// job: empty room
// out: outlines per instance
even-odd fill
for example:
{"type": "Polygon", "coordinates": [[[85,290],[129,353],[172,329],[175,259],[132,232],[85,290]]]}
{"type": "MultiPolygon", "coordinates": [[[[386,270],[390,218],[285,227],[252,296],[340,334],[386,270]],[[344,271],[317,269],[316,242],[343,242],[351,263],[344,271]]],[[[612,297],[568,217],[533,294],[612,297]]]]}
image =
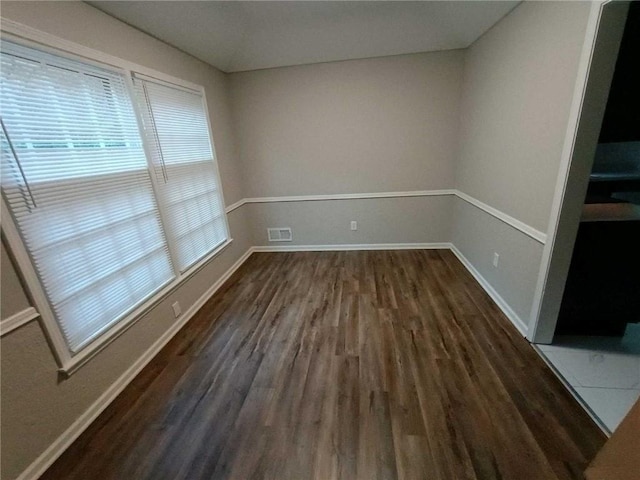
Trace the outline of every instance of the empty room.
{"type": "Polygon", "coordinates": [[[2,221],[0,309],[1,479],[503,479],[637,479],[640,364],[638,261],[631,252],[640,241],[640,147],[636,128],[640,107],[629,59],[637,58],[637,2],[577,1],[2,1],[0,6],[2,221]],[[575,265],[584,257],[606,266],[607,287],[573,301],[575,289],[589,277],[575,265]],[[592,232],[624,231],[624,242],[586,243],[592,232]]]}

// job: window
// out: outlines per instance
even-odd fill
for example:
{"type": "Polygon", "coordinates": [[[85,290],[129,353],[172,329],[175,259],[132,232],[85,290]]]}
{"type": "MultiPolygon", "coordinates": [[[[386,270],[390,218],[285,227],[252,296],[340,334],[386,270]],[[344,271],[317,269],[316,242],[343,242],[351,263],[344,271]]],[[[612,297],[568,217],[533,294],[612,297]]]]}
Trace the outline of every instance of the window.
{"type": "Polygon", "coordinates": [[[136,76],[134,80],[136,95],[139,103],[151,159],[158,182],[158,192],[166,217],[168,235],[175,252],[176,262],[180,271],[184,271],[199,259],[227,239],[223,204],[221,199],[208,131],[207,121],[202,96],[197,93],[136,76]]]}
{"type": "Polygon", "coordinates": [[[126,74],[3,41],[1,56],[2,129],[1,134],[2,196],[11,213],[71,355],[77,354],[118,322],[227,239],[226,221],[201,93],[136,78],[135,89],[144,95],[132,95],[126,74]],[[136,117],[137,103],[142,107],[136,117]]]}

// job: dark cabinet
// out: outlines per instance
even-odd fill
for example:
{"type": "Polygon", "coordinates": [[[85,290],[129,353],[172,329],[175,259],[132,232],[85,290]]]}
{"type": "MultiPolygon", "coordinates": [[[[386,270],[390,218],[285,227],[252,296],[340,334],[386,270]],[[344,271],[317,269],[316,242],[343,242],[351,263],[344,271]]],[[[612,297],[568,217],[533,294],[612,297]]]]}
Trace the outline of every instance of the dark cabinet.
{"type": "Polygon", "coordinates": [[[606,221],[584,222],[580,225],[557,325],[556,334],[584,335],[623,335],[628,322],[640,322],[640,220],[629,221],[606,221]]]}

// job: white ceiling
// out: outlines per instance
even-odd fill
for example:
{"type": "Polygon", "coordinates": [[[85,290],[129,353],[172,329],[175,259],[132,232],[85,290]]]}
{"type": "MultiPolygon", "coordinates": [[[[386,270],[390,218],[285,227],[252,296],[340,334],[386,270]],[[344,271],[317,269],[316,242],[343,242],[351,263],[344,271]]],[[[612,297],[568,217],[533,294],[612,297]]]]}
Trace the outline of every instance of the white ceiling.
{"type": "Polygon", "coordinates": [[[90,1],[91,5],[226,72],[233,72],[275,67],[410,53],[463,48],[468,46],[517,5],[517,1],[249,1],[90,1]]]}

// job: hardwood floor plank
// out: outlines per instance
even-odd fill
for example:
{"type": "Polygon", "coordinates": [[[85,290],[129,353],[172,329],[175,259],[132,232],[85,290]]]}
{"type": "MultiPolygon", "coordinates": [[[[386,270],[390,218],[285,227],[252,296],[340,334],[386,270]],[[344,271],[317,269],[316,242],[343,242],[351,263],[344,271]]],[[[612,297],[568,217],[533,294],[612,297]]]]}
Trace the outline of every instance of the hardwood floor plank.
{"type": "Polygon", "coordinates": [[[468,480],[578,479],[606,438],[451,252],[440,250],[255,253],[42,477],[46,479],[339,479],[468,480]]]}
{"type": "Polygon", "coordinates": [[[395,461],[395,451],[392,432],[389,403],[387,392],[368,390],[370,391],[361,391],[360,396],[359,421],[359,440],[357,474],[357,478],[363,480],[388,480],[397,478],[397,471],[395,461]]]}

